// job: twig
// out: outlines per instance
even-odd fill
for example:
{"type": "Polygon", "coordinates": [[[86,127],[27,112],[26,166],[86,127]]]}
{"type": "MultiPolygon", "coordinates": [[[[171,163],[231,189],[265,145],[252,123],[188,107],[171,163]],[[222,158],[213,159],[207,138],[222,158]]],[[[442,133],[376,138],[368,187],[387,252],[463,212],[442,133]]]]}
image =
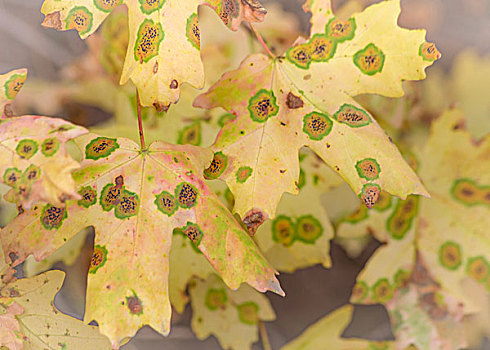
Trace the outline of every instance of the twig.
{"type": "Polygon", "coordinates": [[[272,350],[265,325],[263,321],[259,320],[258,322],[259,326],[259,331],[261,340],[263,347],[264,350],[272,350]]]}
{"type": "Polygon", "coordinates": [[[260,43],[266,52],[273,58],[275,58],[276,57],[272,51],[269,48],[265,42],[262,37],[256,30],[252,23],[249,23],[251,31],[253,32],[257,39],[260,43]]]}
{"type": "Polygon", "coordinates": [[[140,137],[140,142],[142,150],[146,150],[146,148],[144,136],[142,121],[141,104],[138,90],[136,90],[136,97],[138,120],[139,133],[140,137]]]}

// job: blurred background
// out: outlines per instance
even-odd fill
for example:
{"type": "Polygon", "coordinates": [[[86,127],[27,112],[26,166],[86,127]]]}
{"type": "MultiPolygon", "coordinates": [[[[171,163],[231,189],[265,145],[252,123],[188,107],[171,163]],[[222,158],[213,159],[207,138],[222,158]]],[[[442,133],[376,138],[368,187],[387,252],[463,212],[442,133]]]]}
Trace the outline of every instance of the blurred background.
{"type": "MultiPolygon", "coordinates": [[[[273,350],[278,348],[303,333],[304,329],[331,311],[348,302],[356,276],[379,244],[373,240],[357,259],[350,259],[341,247],[334,243],[331,247],[332,268],[328,269],[318,266],[299,270],[292,274],[283,273],[278,277],[288,297],[282,298],[268,292],[268,296],[277,315],[277,321],[265,323],[273,350]]],[[[27,90],[31,81],[67,81],[66,68],[79,60],[87,54],[89,47],[75,32],[59,32],[40,26],[43,17],[40,11],[42,0],[0,0],[0,73],[23,67],[29,68],[29,77],[25,86],[27,90]]],[[[427,29],[427,41],[436,43],[443,58],[428,70],[428,79],[454,75],[454,66],[472,63],[461,59],[464,55],[475,57],[488,63],[490,55],[490,0],[402,0],[402,12],[399,22],[402,27],[427,29]]],[[[164,338],[146,326],[122,349],[126,350],[177,349],[221,349],[214,336],[200,342],[190,330],[191,311],[189,304],[183,314],[174,313],[172,329],[168,338],[164,338]]],[[[85,279],[93,246],[93,231],[86,236],[81,254],[70,267],[60,261],[55,267],[68,273],[63,288],[55,303],[64,312],[79,318],[83,318],[85,285],[85,279]]],[[[92,106],[86,103],[62,103],[55,109],[41,102],[29,104],[20,93],[19,111],[46,115],[56,114],[81,124],[93,126],[112,117],[111,112],[100,106],[92,106]]],[[[343,334],[348,337],[360,336],[375,340],[393,339],[387,313],[382,305],[356,306],[352,323],[343,334]]],[[[298,31],[307,33],[309,17],[302,12],[300,0],[262,0],[266,7],[278,5],[297,19],[298,31]]],[[[324,204],[333,220],[338,213],[337,198],[343,197],[347,207],[355,205],[357,198],[345,185],[325,195],[324,204]]],[[[478,84],[480,94],[488,100],[481,106],[489,117],[490,82],[476,75],[463,77],[460,89],[463,96],[467,86],[478,84]]],[[[489,339],[482,339],[481,345],[474,345],[473,349],[490,349],[489,339]]],[[[285,38],[293,42],[296,37],[287,37],[296,31],[284,27],[285,38]]],[[[355,5],[360,8],[379,1],[357,1],[355,5]]],[[[347,1],[333,0],[334,9],[342,8],[347,1]]],[[[201,27],[203,42],[207,40],[207,31],[201,27]]],[[[485,125],[480,127],[484,130],[489,127],[487,120],[485,125]]],[[[253,349],[262,349],[258,342],[253,349]]],[[[438,89],[434,86],[427,89],[438,89]]]]}

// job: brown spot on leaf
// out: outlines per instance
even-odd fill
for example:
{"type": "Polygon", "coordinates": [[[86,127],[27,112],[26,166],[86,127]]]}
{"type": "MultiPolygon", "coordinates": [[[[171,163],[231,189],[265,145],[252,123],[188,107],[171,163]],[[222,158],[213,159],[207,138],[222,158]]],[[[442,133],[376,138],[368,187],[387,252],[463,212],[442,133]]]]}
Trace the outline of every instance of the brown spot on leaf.
{"type": "Polygon", "coordinates": [[[158,113],[167,112],[170,107],[170,104],[166,105],[163,104],[159,102],[154,102],[153,105],[156,110],[158,113]]]}
{"type": "Polygon", "coordinates": [[[62,23],[60,17],[60,13],[59,11],[55,11],[46,15],[41,25],[47,28],[53,28],[57,30],[61,30],[62,28],[62,23]]]}
{"type": "Polygon", "coordinates": [[[304,105],[303,101],[300,97],[295,95],[291,92],[289,92],[287,96],[287,97],[286,105],[291,109],[295,109],[302,108],[304,105]]]}
{"type": "Polygon", "coordinates": [[[4,111],[3,113],[5,117],[9,118],[13,116],[14,114],[10,103],[4,106],[4,111]]]}
{"type": "Polygon", "coordinates": [[[246,226],[251,236],[254,236],[259,226],[265,221],[266,217],[266,215],[259,209],[250,209],[245,216],[242,221],[246,226]]]}
{"type": "Polygon", "coordinates": [[[155,75],[158,71],[158,66],[159,68],[158,63],[158,61],[156,61],[154,66],[153,68],[153,72],[155,75]]]}
{"type": "Polygon", "coordinates": [[[174,79],[174,81],[173,79],[170,85],[170,89],[177,89],[179,85],[177,80],[174,79]]]}
{"type": "Polygon", "coordinates": [[[126,299],[128,308],[132,314],[137,315],[141,314],[143,311],[143,309],[141,301],[136,295],[132,295],[134,296],[128,297],[126,299]]]}

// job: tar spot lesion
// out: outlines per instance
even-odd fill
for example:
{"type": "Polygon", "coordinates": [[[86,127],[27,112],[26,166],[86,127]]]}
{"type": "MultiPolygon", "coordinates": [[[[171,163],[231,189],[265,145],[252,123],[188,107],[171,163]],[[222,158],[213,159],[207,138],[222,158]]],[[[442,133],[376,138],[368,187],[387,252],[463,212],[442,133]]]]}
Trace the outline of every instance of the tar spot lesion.
{"type": "Polygon", "coordinates": [[[43,209],[40,219],[42,224],[45,228],[49,230],[54,229],[61,227],[63,220],[67,217],[67,213],[65,208],[61,207],[57,207],[47,204],[43,209]]]}
{"type": "Polygon", "coordinates": [[[179,184],[175,190],[175,196],[180,206],[185,209],[191,208],[197,205],[198,192],[196,188],[191,184],[186,182],[182,182],[184,183],[179,184]]]}

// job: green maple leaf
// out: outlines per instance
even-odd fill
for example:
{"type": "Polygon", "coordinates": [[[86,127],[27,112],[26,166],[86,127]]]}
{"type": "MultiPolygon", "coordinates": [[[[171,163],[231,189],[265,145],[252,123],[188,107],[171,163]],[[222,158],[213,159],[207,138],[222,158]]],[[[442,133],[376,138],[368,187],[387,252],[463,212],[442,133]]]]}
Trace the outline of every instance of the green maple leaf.
{"type": "Polygon", "coordinates": [[[42,25],[60,30],[76,29],[83,39],[92,34],[113,9],[122,3],[128,7],[129,25],[129,42],[121,78],[122,85],[131,78],[140,91],[141,101],[144,106],[154,106],[160,110],[167,110],[170,104],[178,100],[180,84],[188,83],[196,87],[203,87],[204,75],[199,53],[200,47],[200,36],[197,12],[197,6],[204,4],[210,6],[232,30],[236,30],[242,21],[256,22],[262,20],[266,11],[257,0],[184,0],[81,0],[73,1],[45,0],[41,10],[46,16],[42,25]]]}
{"type": "Polygon", "coordinates": [[[7,256],[14,251],[17,256],[16,265],[32,253],[38,261],[51,254],[84,227],[94,225],[96,232],[95,245],[88,280],[85,322],[97,321],[103,334],[107,335],[116,348],[124,338],[133,336],[140,327],[147,324],[165,335],[169,332],[171,310],[168,295],[169,257],[173,230],[177,229],[184,233],[203,254],[231,288],[237,288],[245,281],[260,291],[272,290],[282,293],[274,272],[246,232],[206,185],[201,173],[212,159],[212,152],[192,146],[175,146],[156,141],[144,152],[133,141],[88,135],[77,138],[76,142],[84,155],[81,169],[74,174],[82,200],[67,202],[66,209],[50,205],[38,206],[20,215],[2,231],[1,236],[7,256]]]}
{"type": "Polygon", "coordinates": [[[223,349],[243,350],[251,349],[252,344],[258,340],[258,323],[264,321],[271,321],[275,320],[275,314],[267,297],[257,292],[246,285],[235,291],[228,289],[221,279],[213,273],[205,280],[194,279],[190,286],[191,303],[193,311],[191,326],[198,339],[204,340],[211,335],[215,336],[223,349]]]}
{"type": "Polygon", "coordinates": [[[60,205],[67,199],[77,198],[74,181],[71,176],[72,171],[79,168],[79,163],[70,156],[65,147],[66,142],[78,136],[88,132],[85,128],[79,127],[61,119],[37,116],[26,116],[14,117],[10,104],[23,85],[27,75],[27,70],[23,69],[10,72],[4,75],[0,75],[0,108],[2,115],[0,122],[0,146],[2,150],[0,158],[0,182],[12,187],[6,196],[7,200],[29,209],[35,202],[49,202],[60,205]]]}
{"type": "Polygon", "coordinates": [[[0,348],[6,347],[11,350],[30,349],[34,350],[43,348],[56,349],[92,347],[98,349],[110,349],[110,343],[108,339],[100,334],[96,327],[86,325],[78,320],[63,314],[56,309],[53,302],[55,295],[61,288],[65,274],[61,271],[50,271],[35,277],[16,280],[13,276],[14,270],[5,264],[3,250],[0,249],[0,325],[0,348]]]}
{"type": "Polygon", "coordinates": [[[465,120],[460,112],[455,110],[446,113],[433,123],[430,136],[420,156],[419,174],[432,194],[431,200],[411,196],[405,201],[386,196],[369,212],[361,210],[345,219],[336,232],[342,243],[350,246],[349,241],[360,241],[370,231],[378,241],[386,243],[376,251],[358,277],[351,301],[359,303],[385,303],[390,310],[395,332],[406,345],[411,342],[422,348],[439,347],[446,343],[464,345],[461,322],[463,313],[487,312],[467,288],[490,291],[490,237],[487,228],[490,223],[488,196],[490,192],[490,177],[487,170],[490,165],[490,137],[486,137],[477,145],[463,127],[465,120]]]}
{"type": "Polygon", "coordinates": [[[296,193],[299,173],[298,150],[307,145],[343,177],[369,208],[375,203],[381,189],[403,198],[412,193],[427,195],[425,189],[388,137],[369,114],[353,100],[353,96],[364,93],[375,93],[393,97],[402,95],[401,81],[425,78],[424,69],[440,56],[434,45],[424,42],[425,31],[401,29],[396,23],[400,8],[399,0],[377,3],[346,21],[339,20],[331,13],[329,1],[315,1],[310,9],[313,14],[311,35],[309,41],[301,40],[282,57],[270,58],[260,54],[252,55],[245,59],[237,70],[226,73],[208,92],[198,97],[193,104],[205,108],[222,107],[236,115],[237,119],[223,127],[214,145],[215,158],[207,173],[207,177],[225,180],[236,198],[235,210],[252,229],[266,217],[274,217],[277,204],[283,192],[296,193]],[[242,167],[249,167],[253,172],[246,182],[237,181],[237,175],[242,167]]]}

